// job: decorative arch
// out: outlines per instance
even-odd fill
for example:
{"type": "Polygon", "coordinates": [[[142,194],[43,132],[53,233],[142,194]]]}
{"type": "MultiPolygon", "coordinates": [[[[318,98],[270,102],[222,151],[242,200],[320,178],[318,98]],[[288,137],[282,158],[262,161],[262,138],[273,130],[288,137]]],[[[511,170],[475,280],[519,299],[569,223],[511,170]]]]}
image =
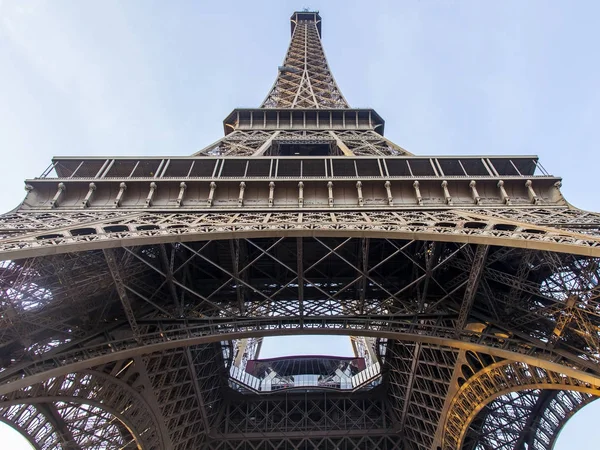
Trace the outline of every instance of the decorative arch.
{"type": "MultiPolygon", "coordinates": [[[[443,427],[442,450],[457,450],[461,448],[468,429],[482,409],[495,400],[503,396],[530,390],[542,391],[546,390],[555,391],[575,391],[584,394],[579,403],[584,404],[586,397],[593,398],[600,396],[600,385],[581,380],[559,372],[521,362],[505,360],[487,366],[475,374],[463,383],[451,402],[443,427]]],[[[569,411],[565,411],[564,422],[567,418],[569,411]]],[[[556,436],[549,438],[553,442],[556,436]]]]}
{"type": "Polygon", "coordinates": [[[532,450],[552,450],[557,438],[566,422],[579,410],[597,398],[588,393],[571,390],[545,390],[533,389],[523,391],[513,392],[499,397],[487,404],[469,426],[462,445],[463,450],[472,450],[490,448],[497,450],[509,450],[526,448],[532,450]]]}
{"type": "Polygon", "coordinates": [[[55,448],[61,448],[61,438],[57,431],[48,418],[32,404],[16,404],[4,407],[0,407],[0,421],[16,430],[31,444],[34,449],[39,450],[55,448]]]}
{"type": "Polygon", "coordinates": [[[13,404],[0,409],[0,414],[4,415],[3,421],[19,431],[37,449],[43,450],[50,449],[93,448],[108,448],[141,449],[139,442],[125,422],[110,408],[106,408],[98,402],[69,401],[74,399],[51,398],[52,402],[46,402],[42,399],[36,399],[34,403],[13,404]],[[99,434],[95,431],[104,430],[99,434]]]}
{"type": "Polygon", "coordinates": [[[0,400],[0,419],[18,430],[38,449],[63,448],[70,448],[75,442],[78,446],[84,440],[94,448],[110,442],[122,448],[159,449],[163,447],[163,439],[157,419],[149,406],[141,395],[126,383],[111,376],[95,370],[86,370],[50,378],[44,381],[2,396],[0,400]],[[102,434],[102,443],[92,430],[99,427],[105,427],[108,431],[102,434]]]}
{"type": "MultiPolygon", "coordinates": [[[[83,373],[86,369],[115,361],[176,348],[253,337],[268,337],[300,335],[366,336],[376,338],[396,339],[402,341],[425,343],[446,346],[462,350],[489,354],[498,358],[510,359],[519,358],[526,364],[538,365],[556,373],[564,372],[583,383],[600,386],[600,376],[543,359],[534,354],[518,353],[512,349],[502,348],[489,342],[481,343],[453,338],[407,332],[370,329],[366,327],[345,325],[337,328],[327,326],[325,322],[320,326],[308,328],[273,326],[273,322],[267,321],[268,325],[254,331],[241,331],[179,337],[169,340],[162,339],[158,342],[139,346],[122,346],[123,350],[104,351],[104,346],[95,356],[91,355],[87,358],[79,358],[79,353],[70,357],[56,367],[38,371],[29,376],[16,378],[5,384],[0,386],[0,396],[4,394],[9,395],[12,390],[25,389],[31,384],[43,382],[75,372],[83,373]]],[[[233,328],[242,328],[233,323],[233,328]]],[[[261,322],[256,322],[253,327],[261,322]]],[[[164,334],[168,336],[166,329],[164,334]]]]}
{"type": "MultiPolygon", "coordinates": [[[[517,211],[499,218],[486,210],[432,210],[428,211],[412,211],[402,214],[376,211],[354,212],[266,212],[246,213],[212,212],[204,214],[168,213],[147,212],[108,218],[105,212],[97,212],[97,218],[84,226],[74,225],[58,230],[32,225],[28,220],[35,214],[4,216],[4,226],[21,230],[22,234],[8,236],[0,246],[0,259],[5,260],[43,256],[55,254],[129,246],[243,238],[257,238],[278,236],[295,237],[313,236],[326,237],[363,237],[464,243],[544,250],[588,256],[600,256],[600,242],[597,237],[547,225],[547,217],[537,217],[517,211]]],[[[567,225],[572,219],[567,210],[563,212],[567,225]]],[[[62,213],[65,221],[70,213],[62,213]]]]}
{"type": "Polygon", "coordinates": [[[536,421],[532,440],[533,448],[537,449],[552,450],[557,439],[564,426],[573,415],[592,402],[598,399],[598,397],[576,391],[557,391],[555,396],[548,402],[541,416],[536,421]]]}

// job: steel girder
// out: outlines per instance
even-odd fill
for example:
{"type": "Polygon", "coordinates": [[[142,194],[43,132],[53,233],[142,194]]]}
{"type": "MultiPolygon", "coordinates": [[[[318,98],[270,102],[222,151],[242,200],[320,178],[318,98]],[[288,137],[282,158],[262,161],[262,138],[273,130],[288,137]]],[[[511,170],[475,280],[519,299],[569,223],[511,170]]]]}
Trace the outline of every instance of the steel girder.
{"type": "MultiPolygon", "coordinates": [[[[119,253],[119,265],[126,274],[121,286],[135,306],[137,334],[123,335],[111,330],[122,330],[121,301],[106,262],[96,258],[94,252],[81,254],[77,266],[83,270],[88,263],[111,281],[95,284],[95,301],[86,297],[92,312],[97,310],[98,299],[103,299],[103,316],[81,314],[64,322],[65,316],[52,323],[55,298],[60,300],[60,307],[83,308],[75,295],[80,285],[65,285],[61,274],[73,269],[59,264],[64,258],[58,255],[8,264],[2,277],[7,295],[6,308],[20,307],[4,328],[3,344],[6,350],[21,348],[22,342],[37,342],[24,352],[38,356],[28,365],[28,373],[47,370],[53,363],[44,359],[62,357],[61,364],[80,359],[80,348],[86,347],[87,357],[105,355],[104,346],[110,341],[112,353],[141,345],[154,345],[193,338],[233,334],[269,334],[329,328],[355,335],[356,331],[402,333],[477,343],[521,353],[551,355],[555,362],[567,361],[587,370],[594,369],[597,339],[592,332],[582,332],[595,325],[596,259],[571,255],[515,249],[495,248],[483,265],[482,283],[466,324],[484,324],[478,331],[474,325],[459,328],[458,321],[473,265],[471,247],[467,244],[445,243],[431,271],[426,271],[429,243],[420,241],[371,240],[367,272],[355,265],[355,254],[360,253],[361,240],[352,238],[304,238],[304,274],[297,274],[297,240],[288,238],[244,239],[248,262],[234,274],[230,241],[216,241],[171,244],[168,248],[169,255],[176,263],[171,273],[161,257],[161,247],[147,246],[122,249],[119,253]],[[537,269],[528,273],[529,280],[516,279],[522,255],[533,253],[537,269]],[[570,320],[556,344],[548,345],[547,340],[557,341],[556,331],[565,316],[570,320]],[[566,295],[570,292],[580,297],[577,308],[568,307],[566,295]],[[506,299],[516,285],[523,296],[517,303],[506,299]],[[429,283],[427,303],[423,310],[420,288],[429,283]],[[367,279],[364,299],[355,296],[355,289],[367,279]],[[112,332],[114,337],[94,342],[99,334],[112,332]],[[299,288],[302,292],[302,305],[297,301],[299,288]],[[36,285],[25,277],[36,275],[36,285]],[[40,315],[49,322],[42,328],[40,315]],[[43,282],[45,289],[40,292],[37,286],[43,282]],[[86,339],[76,339],[85,331],[86,339]],[[64,351],[56,351],[62,341],[64,351]],[[300,289],[299,276],[305,281],[300,289]],[[239,297],[244,299],[241,311],[239,297]]],[[[3,376],[21,371],[14,363],[3,376]]]]}
{"type": "Polygon", "coordinates": [[[353,130],[319,131],[313,130],[291,131],[270,131],[256,130],[252,131],[242,130],[236,130],[226,136],[197,152],[194,156],[237,156],[235,157],[269,155],[274,140],[286,142],[315,142],[335,144],[341,154],[360,156],[387,156],[410,155],[407,151],[387,139],[373,130],[353,130]]]}
{"type": "Polygon", "coordinates": [[[512,160],[415,158],[411,164],[399,160],[412,155],[383,137],[383,120],[372,110],[350,110],[329,69],[320,41],[321,23],[318,13],[300,12],[292,15],[292,40],[275,84],[259,110],[235,110],[225,121],[226,136],[193,156],[213,162],[194,169],[196,161],[102,160],[56,160],[58,189],[47,172],[27,186],[28,195],[18,211],[0,216],[0,417],[22,432],[38,448],[118,448],[237,450],[358,450],[551,449],[565,420],[600,394],[600,215],[572,208],[560,194],[560,180],[543,172],[537,176],[537,157],[512,160]],[[380,363],[382,383],[371,390],[362,385],[351,392],[296,390],[261,394],[231,390],[228,370],[258,351],[263,336],[322,334],[353,336],[357,351],[380,363]],[[348,159],[345,170],[338,161],[315,158],[288,166],[276,150],[282,146],[318,146],[348,159]],[[233,176],[223,169],[234,156],[242,157],[233,176]],[[258,172],[248,169],[261,155],[267,157],[258,172]],[[213,205],[216,181],[226,196],[213,205]],[[261,197],[252,207],[244,203],[249,192],[261,197]],[[289,185],[277,191],[286,201],[274,198],[275,182],[289,185]],[[123,200],[128,184],[132,203],[123,200]]]}
{"type": "MultiPolygon", "coordinates": [[[[598,259],[568,254],[492,246],[479,258],[473,244],[376,239],[336,238],[289,238],[282,237],[152,245],[111,250],[113,261],[107,261],[99,250],[8,262],[2,276],[8,308],[14,311],[3,328],[4,359],[21,361],[4,367],[2,392],[10,396],[13,388],[57,372],[80,371],[82,367],[133,360],[140,366],[155,395],[147,401],[165,424],[173,447],[236,448],[260,440],[255,431],[213,440],[225,417],[247,415],[221,409],[228,389],[224,384],[229,363],[220,344],[193,345],[195,337],[207,342],[283,333],[335,333],[390,337],[383,364],[390,426],[378,436],[362,437],[365,448],[388,435],[399,435],[382,448],[434,448],[452,383],[464,383],[453,399],[464,393],[477,392],[478,366],[472,363],[456,378],[459,348],[497,355],[479,365],[509,373],[514,367],[496,361],[520,360],[543,375],[565,373],[544,384],[540,378],[503,388],[517,390],[576,389],[596,395],[600,380],[597,362],[598,335],[588,331],[597,328],[598,259]],[[95,290],[77,297],[78,283],[65,284],[62,273],[72,272],[74,267],[85,275],[87,266],[95,268],[95,290]],[[52,323],[56,307],[81,312],[52,323]],[[127,291],[131,318],[124,320],[121,293],[127,291]],[[298,239],[302,240],[302,265],[298,265],[298,239]],[[23,342],[39,343],[23,350],[23,342]],[[523,271],[522,260],[528,260],[529,270],[523,271]],[[39,315],[48,320],[42,329],[39,315]],[[465,296],[471,299],[465,312],[465,296]],[[195,356],[198,347],[205,356],[195,356]],[[67,330],[79,330],[73,337],[67,330]]],[[[336,444],[361,447],[357,440],[325,427],[322,435],[315,434],[324,449],[336,444]]],[[[290,426],[289,446],[308,447],[316,444],[292,433],[298,431],[290,426]]],[[[456,448],[463,435],[449,441],[453,422],[446,422],[445,448],[456,448]]],[[[460,411],[479,411],[489,397],[479,397],[460,411]]],[[[282,437],[262,430],[265,449],[282,437]]],[[[229,419],[227,427],[248,430],[238,419],[229,419]]],[[[453,412],[459,400],[454,400],[445,417],[464,417],[453,412]]]]}
{"type": "Polygon", "coordinates": [[[210,429],[217,419],[226,387],[226,370],[220,345],[208,345],[174,349],[168,351],[152,353],[144,357],[145,368],[161,415],[168,431],[173,448],[201,448],[206,443],[210,429]]]}
{"type": "Polygon", "coordinates": [[[303,433],[303,435],[289,438],[280,436],[272,438],[265,436],[253,438],[245,438],[236,440],[224,439],[210,444],[210,446],[205,448],[212,450],[278,450],[282,449],[297,450],[310,450],[314,449],[325,450],[369,450],[373,449],[394,450],[404,450],[408,448],[396,437],[387,435],[380,436],[367,434],[367,435],[355,437],[349,436],[321,436],[317,435],[313,437],[307,433],[303,433]]]}
{"type": "Polygon", "coordinates": [[[385,358],[386,362],[390,403],[397,419],[397,429],[403,430],[403,438],[410,449],[428,449],[432,448],[445,401],[449,392],[452,376],[457,359],[458,350],[450,347],[423,343],[409,343],[397,341],[388,341],[385,358]]]}
{"type": "Polygon", "coordinates": [[[596,231],[600,226],[600,215],[567,208],[497,210],[490,209],[400,210],[393,211],[303,212],[264,212],[180,213],[132,212],[114,216],[112,212],[85,213],[73,212],[49,212],[5,215],[1,218],[5,238],[0,243],[0,256],[5,260],[52,254],[123,246],[216,239],[227,239],[234,235],[238,237],[301,236],[308,235],[374,237],[448,241],[547,250],[600,257],[600,240],[596,231]],[[64,215],[69,218],[68,224],[82,216],[89,221],[83,225],[51,226],[57,218],[64,215]]]}
{"type": "Polygon", "coordinates": [[[248,396],[231,392],[226,401],[220,421],[211,434],[208,449],[228,449],[232,448],[247,449],[295,448],[300,449],[366,449],[370,448],[393,449],[406,449],[401,439],[397,438],[390,404],[380,388],[368,393],[343,394],[334,392],[322,393],[308,392],[300,394],[282,392],[266,396],[248,396]]]}

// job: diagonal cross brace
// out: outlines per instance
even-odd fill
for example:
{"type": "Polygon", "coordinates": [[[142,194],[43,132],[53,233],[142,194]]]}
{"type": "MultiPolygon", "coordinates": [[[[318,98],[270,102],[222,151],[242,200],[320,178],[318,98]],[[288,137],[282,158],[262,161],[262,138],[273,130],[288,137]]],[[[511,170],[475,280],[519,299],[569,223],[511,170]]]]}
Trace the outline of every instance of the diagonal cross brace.
{"type": "Polygon", "coordinates": [[[471,269],[465,290],[456,325],[456,332],[459,333],[465,328],[469,314],[473,305],[476,293],[478,289],[485,267],[485,263],[490,245],[478,245],[473,256],[471,269]]]}
{"type": "Polygon", "coordinates": [[[203,424],[205,428],[207,436],[210,432],[210,425],[202,391],[198,381],[198,377],[195,369],[193,357],[188,346],[184,351],[185,356],[188,367],[189,368],[193,386],[200,409],[203,424]]]}
{"type": "Polygon", "coordinates": [[[134,337],[136,341],[140,342],[140,331],[128,294],[121,276],[120,270],[117,261],[116,253],[114,249],[104,249],[103,251],[112,277],[124,310],[126,316],[132,331],[134,337]]]}

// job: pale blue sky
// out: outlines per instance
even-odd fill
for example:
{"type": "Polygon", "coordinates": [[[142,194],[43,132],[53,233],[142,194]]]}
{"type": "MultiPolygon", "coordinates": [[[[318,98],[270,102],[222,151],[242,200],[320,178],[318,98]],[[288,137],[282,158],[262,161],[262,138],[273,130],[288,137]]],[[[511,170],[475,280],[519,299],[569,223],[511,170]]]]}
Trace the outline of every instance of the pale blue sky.
{"type": "MultiPolygon", "coordinates": [[[[1,182],[0,211],[15,208],[24,195],[22,179],[39,175],[54,155],[188,155],[222,136],[222,119],[236,106],[258,107],[271,86],[288,44],[290,13],[306,6],[320,10],[323,18],[323,38],[330,66],[345,96],[353,107],[374,107],[386,120],[386,136],[415,154],[538,154],[549,172],[564,177],[563,192],[576,207],[599,211],[597,176],[600,103],[598,47],[600,40],[600,1],[477,0],[329,1],[302,3],[287,1],[255,2],[148,1],[0,0],[0,147],[5,163],[1,182]]],[[[600,401],[576,417],[560,439],[557,450],[597,449],[590,434],[600,409],[600,401]]],[[[325,342],[316,338],[317,348],[325,342]]]]}

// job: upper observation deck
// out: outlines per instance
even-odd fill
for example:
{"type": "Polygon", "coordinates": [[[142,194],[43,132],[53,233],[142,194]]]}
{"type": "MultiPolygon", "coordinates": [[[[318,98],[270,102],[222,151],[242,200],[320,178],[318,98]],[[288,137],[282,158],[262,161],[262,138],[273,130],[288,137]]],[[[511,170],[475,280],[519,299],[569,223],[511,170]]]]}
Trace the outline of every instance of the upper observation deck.
{"type": "Polygon", "coordinates": [[[454,205],[469,206],[532,206],[541,202],[546,206],[562,206],[566,204],[559,191],[560,179],[547,173],[534,156],[442,156],[420,157],[411,156],[375,157],[326,156],[336,144],[333,139],[326,144],[274,140],[271,147],[279,156],[247,157],[80,158],[55,158],[51,166],[38,178],[27,180],[27,196],[20,208],[24,210],[56,209],[157,208],[196,210],[229,208],[260,209],[289,209],[306,208],[331,209],[363,207],[380,209],[443,208],[454,205]]]}

